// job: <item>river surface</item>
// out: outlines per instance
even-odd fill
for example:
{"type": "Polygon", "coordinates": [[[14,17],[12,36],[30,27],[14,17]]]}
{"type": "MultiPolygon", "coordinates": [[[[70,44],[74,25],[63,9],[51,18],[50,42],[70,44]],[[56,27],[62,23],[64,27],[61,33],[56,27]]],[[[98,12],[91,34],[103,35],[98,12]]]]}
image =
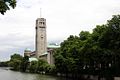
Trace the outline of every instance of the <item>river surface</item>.
{"type": "Polygon", "coordinates": [[[29,73],[25,73],[19,72],[8,70],[5,68],[1,68],[0,66],[0,80],[66,80],[66,79],[58,77],[51,76],[45,75],[35,74],[29,73]]]}

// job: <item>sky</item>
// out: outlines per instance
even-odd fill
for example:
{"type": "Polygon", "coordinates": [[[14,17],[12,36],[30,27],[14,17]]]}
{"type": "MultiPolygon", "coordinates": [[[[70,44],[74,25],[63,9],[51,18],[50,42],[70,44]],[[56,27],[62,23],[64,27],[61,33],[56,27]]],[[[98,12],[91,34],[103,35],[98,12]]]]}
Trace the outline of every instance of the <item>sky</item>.
{"type": "Polygon", "coordinates": [[[112,15],[116,15],[120,13],[120,0],[17,0],[17,5],[15,9],[11,9],[4,14],[6,15],[1,15],[0,13],[0,61],[9,60],[11,55],[15,53],[17,53],[23,55],[25,49],[28,48],[34,51],[35,49],[35,23],[36,19],[40,17],[40,13],[42,14],[41,15],[41,17],[46,18],[47,22],[47,42],[50,43],[60,43],[62,42],[70,36],[68,35],[80,35],[78,34],[82,31],[88,31],[92,32],[92,28],[93,30],[96,26],[97,25],[101,25],[106,23],[107,21],[108,20],[112,18],[112,15]],[[41,7],[41,13],[40,10],[40,9],[41,7]]]}

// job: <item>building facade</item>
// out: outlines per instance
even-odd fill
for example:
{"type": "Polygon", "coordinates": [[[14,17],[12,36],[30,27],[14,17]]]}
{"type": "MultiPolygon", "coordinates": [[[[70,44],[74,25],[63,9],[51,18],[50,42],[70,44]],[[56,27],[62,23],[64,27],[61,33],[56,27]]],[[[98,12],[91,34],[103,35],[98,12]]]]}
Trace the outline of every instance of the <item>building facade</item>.
{"type": "Polygon", "coordinates": [[[59,46],[61,45],[52,44],[48,44],[47,46],[47,50],[44,54],[43,52],[39,57],[39,58],[36,57],[36,51],[31,51],[30,49],[26,48],[24,51],[24,56],[28,56],[31,63],[32,59],[33,60],[37,61],[35,60],[37,59],[41,59],[45,60],[50,64],[54,64],[54,60],[53,53],[54,49],[61,47],[59,46]],[[35,59],[35,58],[36,58],[36,59],[35,59]]]}
{"type": "Polygon", "coordinates": [[[36,47],[36,57],[39,58],[40,58],[41,54],[42,54],[46,52],[47,52],[47,44],[46,31],[46,19],[44,18],[38,18],[36,21],[36,43],[35,41],[36,45],[35,43],[36,47]]]}
{"type": "Polygon", "coordinates": [[[35,51],[32,52],[30,49],[25,49],[24,52],[24,56],[29,56],[30,61],[38,59],[42,59],[46,60],[49,64],[54,64],[53,50],[56,48],[59,48],[60,46],[56,44],[48,44],[47,46],[47,41],[46,26],[46,19],[44,18],[37,18],[36,23],[36,28],[35,26],[36,31],[35,46],[35,51]]]}

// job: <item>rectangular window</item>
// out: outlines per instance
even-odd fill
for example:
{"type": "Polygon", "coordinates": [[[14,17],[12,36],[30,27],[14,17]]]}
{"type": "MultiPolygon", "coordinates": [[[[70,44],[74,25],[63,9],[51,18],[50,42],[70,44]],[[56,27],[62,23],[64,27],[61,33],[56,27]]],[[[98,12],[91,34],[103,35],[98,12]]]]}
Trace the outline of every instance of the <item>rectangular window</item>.
{"type": "Polygon", "coordinates": [[[40,22],[38,23],[42,25],[44,23],[40,22]]]}

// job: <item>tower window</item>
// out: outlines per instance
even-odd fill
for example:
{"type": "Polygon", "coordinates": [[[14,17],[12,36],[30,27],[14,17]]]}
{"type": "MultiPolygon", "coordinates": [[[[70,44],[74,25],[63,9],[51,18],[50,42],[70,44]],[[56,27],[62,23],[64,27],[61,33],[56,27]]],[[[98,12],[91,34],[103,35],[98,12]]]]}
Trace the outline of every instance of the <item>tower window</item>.
{"type": "Polygon", "coordinates": [[[43,26],[45,24],[43,21],[43,26]]]}
{"type": "Polygon", "coordinates": [[[46,27],[44,26],[39,26],[39,28],[44,29],[46,27]]]}
{"type": "Polygon", "coordinates": [[[43,39],[43,35],[41,35],[41,39],[43,39]]]}
{"type": "Polygon", "coordinates": [[[42,22],[39,22],[39,24],[42,24],[42,22]]]}

